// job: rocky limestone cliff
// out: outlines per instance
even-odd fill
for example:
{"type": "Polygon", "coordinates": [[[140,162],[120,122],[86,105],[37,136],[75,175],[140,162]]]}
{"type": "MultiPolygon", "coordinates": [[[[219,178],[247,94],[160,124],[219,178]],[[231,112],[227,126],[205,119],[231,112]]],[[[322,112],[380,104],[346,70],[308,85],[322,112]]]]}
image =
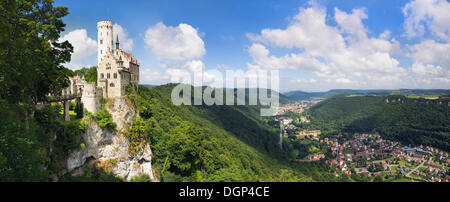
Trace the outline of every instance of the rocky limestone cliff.
{"type": "Polygon", "coordinates": [[[74,175],[83,175],[83,168],[88,160],[92,160],[105,171],[110,172],[127,180],[146,174],[149,176],[152,181],[156,181],[151,164],[152,154],[151,148],[147,143],[142,150],[135,155],[131,155],[129,151],[129,140],[124,134],[128,128],[128,124],[131,123],[136,113],[135,109],[128,105],[125,98],[116,98],[108,101],[106,107],[112,115],[112,119],[117,126],[115,131],[100,128],[94,119],[90,120],[88,129],[86,134],[83,134],[83,138],[85,142],[85,148],[73,152],[69,157],[67,161],[67,166],[70,172],[72,170],[74,175]]]}

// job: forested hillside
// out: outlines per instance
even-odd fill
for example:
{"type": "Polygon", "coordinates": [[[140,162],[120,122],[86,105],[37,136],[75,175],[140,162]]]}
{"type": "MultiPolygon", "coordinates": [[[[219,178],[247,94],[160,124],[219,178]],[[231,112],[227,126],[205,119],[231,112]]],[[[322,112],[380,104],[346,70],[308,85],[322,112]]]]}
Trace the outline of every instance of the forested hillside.
{"type": "Polygon", "coordinates": [[[304,181],[315,180],[320,181],[325,180],[329,181],[336,180],[329,172],[324,164],[317,163],[303,164],[289,161],[283,157],[284,155],[278,144],[278,128],[270,126],[265,119],[259,116],[259,106],[174,106],[170,99],[170,93],[175,84],[170,84],[151,88],[140,86],[138,100],[140,114],[145,123],[144,135],[150,141],[154,155],[153,160],[155,171],[163,181],[304,181]]]}
{"type": "Polygon", "coordinates": [[[450,149],[450,108],[448,104],[448,98],[442,98],[433,100],[410,98],[400,95],[378,96],[353,96],[346,94],[341,94],[323,101],[313,107],[307,112],[310,116],[312,122],[306,127],[319,128],[327,132],[334,132],[345,131],[349,132],[374,131],[378,132],[385,137],[401,141],[406,144],[419,145],[419,144],[430,145],[449,151],[450,149]]]}

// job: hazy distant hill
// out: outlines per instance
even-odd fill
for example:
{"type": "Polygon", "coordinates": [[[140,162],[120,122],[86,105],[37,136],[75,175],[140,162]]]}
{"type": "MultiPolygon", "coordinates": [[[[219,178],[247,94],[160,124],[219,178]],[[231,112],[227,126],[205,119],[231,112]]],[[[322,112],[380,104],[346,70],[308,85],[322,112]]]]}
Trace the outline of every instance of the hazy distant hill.
{"type": "Polygon", "coordinates": [[[398,90],[394,90],[390,93],[393,94],[405,95],[414,94],[422,94],[426,95],[437,94],[443,94],[450,95],[450,90],[448,89],[400,89],[398,90]]]}
{"type": "Polygon", "coordinates": [[[331,97],[335,95],[344,93],[361,94],[366,94],[387,95],[391,94],[402,95],[408,95],[417,94],[424,95],[441,94],[445,94],[450,95],[450,90],[444,89],[409,89],[389,90],[377,89],[373,90],[345,89],[334,89],[324,92],[316,92],[294,91],[288,92],[283,94],[289,99],[299,101],[304,100],[308,100],[314,98],[322,98],[322,99],[331,97]]]}
{"type": "Polygon", "coordinates": [[[150,88],[158,86],[159,85],[147,84],[140,84],[143,86],[150,88]]]}

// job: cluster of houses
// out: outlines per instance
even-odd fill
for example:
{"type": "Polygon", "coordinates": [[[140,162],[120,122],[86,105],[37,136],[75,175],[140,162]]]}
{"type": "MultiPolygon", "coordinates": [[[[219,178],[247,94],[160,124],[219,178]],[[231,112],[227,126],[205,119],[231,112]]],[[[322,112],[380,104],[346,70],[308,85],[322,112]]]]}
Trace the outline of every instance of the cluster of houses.
{"type": "Polygon", "coordinates": [[[307,158],[308,160],[313,161],[318,161],[325,158],[325,155],[323,154],[315,154],[313,155],[308,155],[307,158]]]}
{"type": "MultiPolygon", "coordinates": [[[[330,148],[334,159],[326,160],[326,163],[336,166],[336,169],[341,171],[347,175],[351,175],[351,166],[356,173],[368,176],[374,176],[379,175],[383,172],[392,175],[399,174],[416,179],[428,181],[447,182],[450,180],[450,172],[448,168],[450,161],[446,152],[430,147],[423,147],[423,146],[411,148],[402,146],[399,142],[382,139],[379,135],[373,134],[363,134],[355,133],[351,139],[342,135],[338,135],[333,138],[325,138],[318,140],[327,144],[330,148]],[[399,161],[404,162],[403,164],[398,164],[399,161]]],[[[317,157],[311,156],[311,160],[322,159],[317,157]]]]}
{"type": "Polygon", "coordinates": [[[293,122],[293,119],[289,117],[283,116],[279,118],[280,122],[280,124],[285,125],[283,126],[287,126],[293,122]]]}
{"type": "Polygon", "coordinates": [[[296,113],[301,113],[307,108],[307,104],[295,103],[293,104],[286,105],[284,106],[280,106],[278,107],[278,111],[277,115],[282,115],[289,111],[296,113]]]}
{"type": "Polygon", "coordinates": [[[308,137],[312,139],[319,140],[318,135],[322,134],[320,130],[303,130],[301,131],[296,131],[297,136],[300,138],[304,137],[308,137]]]}
{"type": "MultiPolygon", "coordinates": [[[[402,145],[396,141],[384,140],[379,134],[355,133],[352,135],[344,135],[340,134],[332,137],[328,137],[320,138],[321,130],[299,130],[293,123],[293,119],[286,116],[279,117],[281,130],[283,135],[287,135],[288,131],[294,132],[298,139],[306,138],[324,143],[330,147],[332,158],[328,159],[324,154],[313,154],[306,156],[307,160],[301,161],[316,161],[325,160],[326,163],[334,166],[336,170],[350,176],[354,173],[369,176],[378,176],[384,173],[390,175],[402,176],[421,181],[444,182],[450,181],[450,159],[447,152],[428,146],[422,146],[410,148],[402,145]]],[[[300,114],[318,101],[301,101],[303,102],[280,107],[278,115],[282,115],[289,111],[300,114]]],[[[309,122],[307,118],[302,116],[299,121],[302,123],[309,122]]],[[[390,100],[387,102],[394,102],[394,100],[390,100]]]]}
{"type": "Polygon", "coordinates": [[[302,100],[301,102],[297,102],[290,104],[278,107],[278,111],[277,115],[282,115],[289,111],[292,112],[300,114],[311,107],[311,106],[316,104],[320,102],[322,100],[302,100]]]}

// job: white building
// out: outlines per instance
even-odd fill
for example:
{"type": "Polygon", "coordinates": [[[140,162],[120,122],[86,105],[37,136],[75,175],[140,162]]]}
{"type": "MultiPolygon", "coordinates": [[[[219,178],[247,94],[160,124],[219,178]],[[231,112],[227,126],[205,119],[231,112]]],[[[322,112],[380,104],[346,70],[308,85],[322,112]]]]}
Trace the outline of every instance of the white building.
{"type": "Polygon", "coordinates": [[[101,21],[97,23],[98,33],[98,51],[97,86],[102,89],[102,95],[104,98],[119,97],[125,95],[126,89],[129,85],[137,90],[139,80],[139,62],[130,54],[120,49],[120,45],[118,35],[116,37],[116,45],[113,49],[113,23],[110,21],[101,21]]]}
{"type": "Polygon", "coordinates": [[[81,94],[81,101],[86,109],[93,114],[100,109],[102,98],[111,98],[125,96],[127,86],[133,87],[137,91],[139,80],[139,63],[131,54],[121,50],[118,35],[116,38],[116,45],[113,49],[113,23],[110,21],[101,21],[97,23],[98,33],[98,56],[97,79],[97,84],[94,82],[88,82],[83,78],[77,76],[70,79],[70,86],[62,91],[62,95],[65,96],[71,95],[75,93],[79,95],[81,94]]]}

